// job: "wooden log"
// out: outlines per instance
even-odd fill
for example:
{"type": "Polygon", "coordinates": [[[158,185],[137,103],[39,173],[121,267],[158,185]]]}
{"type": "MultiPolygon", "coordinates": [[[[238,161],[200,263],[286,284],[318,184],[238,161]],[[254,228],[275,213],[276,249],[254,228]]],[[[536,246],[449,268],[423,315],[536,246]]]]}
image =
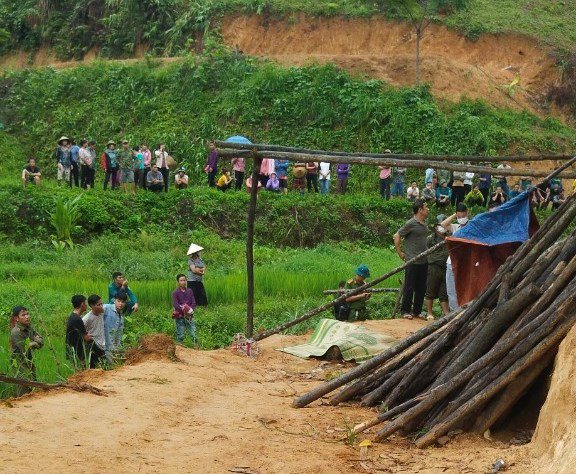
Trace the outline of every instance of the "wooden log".
{"type": "Polygon", "coordinates": [[[400,159],[429,159],[435,161],[487,162],[520,162],[543,161],[563,161],[570,160],[574,155],[567,154],[563,155],[542,154],[532,155],[488,156],[466,155],[433,155],[411,154],[402,154],[394,153],[390,154],[376,153],[352,153],[333,151],[316,150],[312,149],[282,146],[266,144],[235,144],[223,141],[215,141],[216,145],[220,148],[226,148],[235,150],[248,152],[254,148],[259,151],[273,151],[303,153],[316,155],[321,154],[325,154],[333,156],[366,156],[374,158],[381,158],[389,156],[400,159]]]}
{"type": "MultiPolygon", "coordinates": [[[[520,176],[543,177],[549,176],[550,172],[530,169],[496,169],[490,166],[483,166],[439,161],[425,160],[421,157],[417,159],[403,159],[393,158],[393,155],[388,154],[380,158],[375,158],[364,155],[357,156],[343,155],[312,154],[296,152],[262,150],[257,152],[260,157],[264,158],[283,159],[294,162],[314,162],[319,161],[331,163],[345,163],[358,165],[375,166],[387,166],[406,167],[420,169],[432,168],[453,171],[496,174],[500,176],[520,176]]],[[[576,178],[576,171],[560,172],[557,176],[561,178],[572,179],[576,178]]],[[[237,155],[236,150],[226,149],[219,149],[220,156],[233,156],[237,155]]],[[[570,166],[576,161],[571,161],[570,166]]]]}
{"type": "Polygon", "coordinates": [[[34,388],[39,388],[45,390],[60,389],[60,388],[83,392],[89,392],[99,396],[107,396],[106,391],[85,383],[80,384],[65,382],[54,383],[52,384],[12,377],[7,376],[3,374],[0,374],[0,382],[34,388]]]}
{"type": "Polygon", "coordinates": [[[295,319],[282,324],[273,329],[267,330],[256,335],[254,339],[258,341],[277,333],[281,332],[287,329],[323,312],[350,297],[364,292],[368,289],[382,282],[405,269],[409,265],[430,254],[437,250],[444,245],[444,242],[440,242],[424,252],[407,261],[402,265],[375,279],[365,284],[342,295],[330,302],[313,309],[295,319]]]}
{"type": "Polygon", "coordinates": [[[453,312],[420,329],[397,344],[342,375],[325,383],[305,394],[299,397],[293,402],[293,406],[297,408],[301,408],[342,386],[368,373],[402,352],[409,347],[433,333],[461,314],[466,308],[461,308],[453,312]]]}
{"type": "Polygon", "coordinates": [[[511,292],[512,295],[516,294],[526,286],[536,281],[548,268],[555,260],[559,256],[565,241],[558,241],[553,244],[532,266],[524,275],[523,279],[511,292]]]}
{"type": "Polygon", "coordinates": [[[424,394],[414,398],[394,408],[381,413],[376,417],[368,421],[355,426],[353,430],[353,434],[358,434],[365,431],[370,428],[390,419],[401,413],[405,410],[410,408],[416,404],[428,394],[424,394]]]}
{"type": "MultiPolygon", "coordinates": [[[[395,293],[400,291],[400,289],[398,288],[370,288],[366,290],[366,292],[371,293],[395,293]]],[[[342,290],[336,289],[330,289],[328,290],[323,290],[323,294],[325,295],[338,294],[347,294],[349,290],[345,290],[343,293],[342,290]]]]}
{"type": "Polygon", "coordinates": [[[572,303],[563,307],[567,317],[571,312],[571,316],[531,351],[523,357],[515,362],[508,370],[499,377],[485,390],[475,396],[462,405],[446,419],[435,426],[423,436],[416,441],[416,446],[420,448],[424,448],[430,445],[437,439],[445,434],[456,425],[472,413],[480,406],[482,406],[501,390],[508,385],[525,370],[540,360],[551,350],[559,344],[573,326],[575,317],[576,306],[572,303]]]}
{"type": "Polygon", "coordinates": [[[401,303],[403,292],[404,286],[404,282],[403,280],[399,280],[400,286],[400,290],[397,296],[391,317],[394,318],[399,314],[401,303]]]}
{"type": "Polygon", "coordinates": [[[464,368],[477,359],[488,350],[522,311],[526,307],[530,305],[540,297],[543,293],[541,289],[534,285],[529,285],[516,296],[495,309],[475,338],[465,349],[453,363],[447,366],[435,382],[434,386],[441,385],[450,379],[464,368]]]}
{"type": "Polygon", "coordinates": [[[523,372],[495,398],[489,404],[480,414],[476,420],[472,431],[483,433],[497,423],[520,399],[525,394],[527,390],[548,366],[549,367],[552,363],[557,352],[554,348],[540,360],[523,372]]]}
{"type": "Polygon", "coordinates": [[[506,302],[509,299],[510,295],[510,286],[509,275],[505,275],[507,276],[504,276],[501,283],[500,288],[497,306],[499,306],[506,302]]]}
{"type": "Polygon", "coordinates": [[[247,282],[247,315],[246,330],[247,338],[250,339],[253,337],[254,320],[254,265],[253,261],[254,233],[256,213],[256,208],[258,189],[258,176],[262,160],[258,157],[254,155],[252,175],[252,187],[250,193],[250,197],[248,213],[246,248],[247,282]]]}
{"type": "Polygon", "coordinates": [[[515,346],[517,342],[532,332],[541,325],[544,318],[549,318],[555,321],[564,320],[566,307],[576,304],[576,295],[569,295],[561,307],[562,311],[559,311],[551,315],[548,312],[535,319],[509,338],[504,341],[499,341],[490,351],[447,382],[434,388],[430,391],[429,396],[421,402],[401,415],[392,422],[386,425],[377,435],[377,440],[381,440],[386,438],[403,427],[409,422],[425,413],[443,400],[449,395],[460,388],[472,378],[481,369],[498,360],[515,346]]]}

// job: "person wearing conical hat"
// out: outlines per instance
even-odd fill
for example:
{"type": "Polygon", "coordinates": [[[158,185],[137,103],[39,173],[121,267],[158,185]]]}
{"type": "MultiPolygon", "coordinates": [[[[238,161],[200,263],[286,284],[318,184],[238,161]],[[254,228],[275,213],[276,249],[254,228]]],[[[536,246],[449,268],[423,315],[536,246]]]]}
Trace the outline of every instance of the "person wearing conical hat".
{"type": "Polygon", "coordinates": [[[102,155],[101,163],[105,171],[104,186],[103,184],[104,190],[106,190],[110,181],[112,189],[116,189],[118,185],[117,182],[117,178],[119,166],[115,142],[111,140],[106,144],[106,148],[102,155]]]}
{"type": "Polygon", "coordinates": [[[58,145],[56,149],[55,154],[57,162],[57,180],[59,187],[61,184],[63,179],[71,186],[70,178],[71,164],[71,158],[70,141],[68,137],[62,136],[57,143],[58,145]]]}
{"type": "Polygon", "coordinates": [[[208,302],[203,282],[203,277],[205,273],[206,266],[201,257],[200,252],[205,249],[194,243],[190,245],[187,254],[189,259],[188,262],[188,268],[187,283],[188,287],[192,289],[195,301],[197,306],[207,306],[208,302]]]}

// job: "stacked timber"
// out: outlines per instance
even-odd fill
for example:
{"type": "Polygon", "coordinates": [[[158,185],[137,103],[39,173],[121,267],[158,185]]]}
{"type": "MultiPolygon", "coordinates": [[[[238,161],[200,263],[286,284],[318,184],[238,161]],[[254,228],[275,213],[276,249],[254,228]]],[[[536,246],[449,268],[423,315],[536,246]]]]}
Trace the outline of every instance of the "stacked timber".
{"type": "Polygon", "coordinates": [[[380,441],[395,433],[425,433],[415,441],[418,447],[426,447],[451,430],[458,429],[482,432],[491,427],[506,414],[552,362],[560,343],[576,321],[576,231],[563,238],[576,215],[576,195],[572,195],[562,206],[543,223],[542,227],[501,266],[492,281],[475,300],[418,331],[390,349],[339,377],[328,382],[295,400],[294,406],[301,407],[336,390],[329,402],[334,405],[355,399],[365,406],[380,406],[380,413],[376,418],[356,427],[357,433],[383,423],[375,438],[380,441]]]}

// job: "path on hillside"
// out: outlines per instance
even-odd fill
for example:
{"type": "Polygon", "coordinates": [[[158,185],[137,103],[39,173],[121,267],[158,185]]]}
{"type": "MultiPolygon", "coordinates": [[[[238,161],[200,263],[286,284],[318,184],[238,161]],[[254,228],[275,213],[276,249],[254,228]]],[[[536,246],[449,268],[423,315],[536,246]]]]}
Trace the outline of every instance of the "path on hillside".
{"type": "MultiPolygon", "coordinates": [[[[5,404],[0,411],[0,456],[3,466],[13,473],[37,471],[44,472],[100,472],[104,469],[114,472],[190,472],[223,473],[239,467],[250,473],[314,473],[387,472],[466,473],[485,472],[495,459],[503,457],[513,466],[508,472],[525,472],[525,448],[514,447],[468,435],[460,436],[441,449],[417,450],[407,440],[399,438],[370,448],[366,460],[361,460],[358,447],[350,447],[338,439],[345,437],[346,424],[352,426],[373,416],[373,410],[349,406],[329,407],[316,402],[310,407],[298,410],[290,406],[295,394],[301,393],[319,384],[318,380],[343,367],[317,361],[302,360],[272,349],[304,341],[306,336],[275,336],[264,341],[262,355],[255,361],[224,351],[200,351],[178,348],[177,354],[181,362],[153,359],[107,372],[89,371],[81,378],[110,392],[106,398],[83,393],[62,391],[45,394],[38,393],[5,404]]],[[[401,338],[425,323],[419,321],[367,321],[370,327],[401,338]]]]}

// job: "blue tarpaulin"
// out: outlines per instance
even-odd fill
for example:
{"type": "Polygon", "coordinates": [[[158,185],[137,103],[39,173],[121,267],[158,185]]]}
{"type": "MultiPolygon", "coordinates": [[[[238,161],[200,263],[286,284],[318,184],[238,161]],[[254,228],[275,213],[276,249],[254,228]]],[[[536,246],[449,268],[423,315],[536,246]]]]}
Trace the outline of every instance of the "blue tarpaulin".
{"type": "Polygon", "coordinates": [[[531,196],[531,191],[525,191],[513,199],[490,211],[477,215],[446,240],[448,245],[455,279],[459,306],[474,299],[483,290],[493,277],[500,266],[512,253],[538,229],[538,222],[530,206],[531,196]]]}

